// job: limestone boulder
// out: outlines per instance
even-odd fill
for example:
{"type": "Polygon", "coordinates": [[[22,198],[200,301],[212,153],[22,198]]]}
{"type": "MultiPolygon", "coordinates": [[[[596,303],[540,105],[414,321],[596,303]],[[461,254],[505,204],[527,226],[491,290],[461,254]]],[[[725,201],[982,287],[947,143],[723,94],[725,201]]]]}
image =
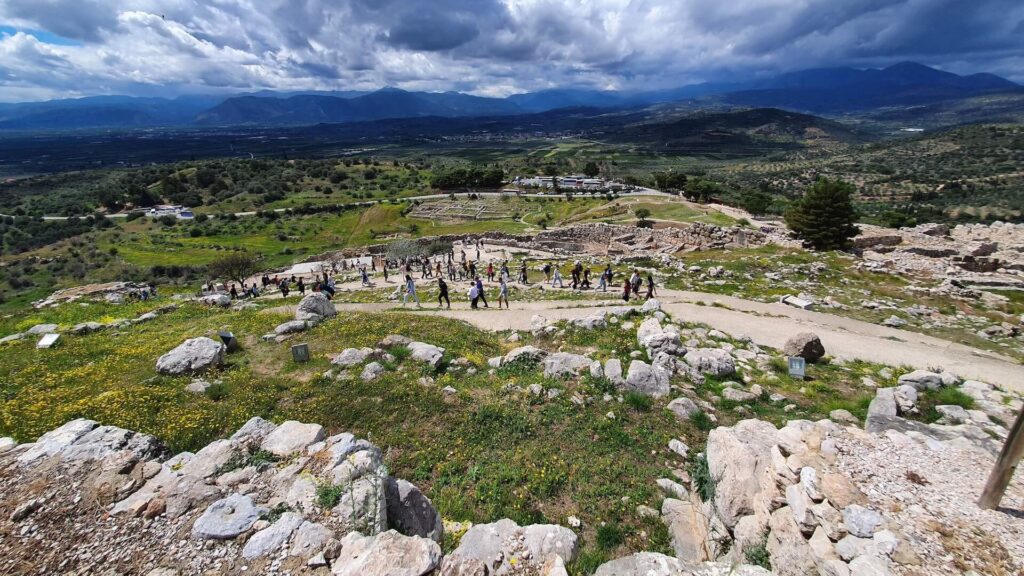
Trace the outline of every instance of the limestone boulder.
{"type": "Polygon", "coordinates": [[[195,522],[192,529],[192,537],[196,539],[214,539],[221,540],[232,539],[249,530],[266,510],[255,505],[250,496],[234,493],[211,504],[195,522]]]}
{"type": "Polygon", "coordinates": [[[407,344],[408,349],[411,351],[411,359],[425,363],[436,369],[441,363],[445,350],[444,348],[421,342],[414,341],[407,344]]]}
{"type": "Polygon", "coordinates": [[[697,348],[688,352],[684,359],[686,363],[699,373],[711,375],[718,378],[732,376],[735,372],[735,361],[731,354],[725,350],[716,348],[697,348]]]}
{"type": "Polygon", "coordinates": [[[769,423],[758,420],[744,420],[731,427],[718,427],[709,434],[705,453],[711,476],[716,479],[715,502],[718,515],[727,528],[732,529],[743,516],[756,515],[760,526],[766,525],[773,500],[780,495],[774,477],[772,450],[777,444],[778,431],[769,423]]]}
{"type": "Polygon", "coordinates": [[[557,352],[547,356],[543,359],[544,377],[558,379],[575,376],[580,373],[583,369],[589,369],[592,362],[590,358],[577,354],[562,352],[557,352]]]}
{"type": "Polygon", "coordinates": [[[387,519],[389,527],[407,536],[416,536],[433,540],[439,543],[443,540],[443,526],[441,517],[427,497],[414,485],[404,480],[388,477],[386,485],[387,519]]]}
{"type": "Polygon", "coordinates": [[[687,421],[696,413],[701,411],[694,401],[685,397],[680,397],[670,401],[667,407],[680,421],[687,421]]]}
{"type": "Polygon", "coordinates": [[[788,340],[785,344],[783,350],[784,355],[790,357],[800,357],[805,359],[808,363],[813,363],[822,358],[825,354],[825,350],[818,336],[809,332],[805,332],[796,335],[788,340]]]}
{"type": "Polygon", "coordinates": [[[936,390],[944,385],[942,375],[938,373],[925,370],[917,370],[900,376],[898,381],[900,385],[908,385],[913,387],[919,391],[928,390],[936,390]]]}
{"type": "Polygon", "coordinates": [[[225,361],[226,349],[224,344],[207,337],[199,337],[189,339],[169,352],[163,355],[157,360],[156,369],[159,373],[170,375],[195,374],[200,374],[223,365],[225,361]]]}
{"type": "Polygon", "coordinates": [[[619,386],[620,390],[639,393],[658,398],[665,396],[670,392],[669,373],[660,367],[651,365],[635,358],[630,364],[624,384],[619,386]]]}
{"type": "Polygon", "coordinates": [[[372,536],[364,536],[356,532],[349,533],[341,542],[341,551],[331,567],[331,573],[337,576],[425,576],[434,572],[441,562],[442,554],[439,544],[430,539],[404,535],[392,530],[372,536]]]}
{"type": "Polygon", "coordinates": [[[295,315],[296,320],[316,323],[328,318],[336,316],[337,312],[334,306],[324,293],[314,292],[304,297],[300,302],[297,307],[295,315]]]}
{"type": "Polygon", "coordinates": [[[318,424],[306,424],[296,421],[286,421],[267,435],[260,445],[261,449],[280,457],[287,457],[303,450],[308,446],[324,439],[326,435],[324,428],[318,424]]]}
{"type": "Polygon", "coordinates": [[[481,564],[492,568],[484,574],[496,576],[537,572],[551,556],[558,556],[566,563],[572,562],[577,552],[577,536],[572,530],[556,525],[538,525],[520,526],[506,518],[493,523],[473,525],[463,536],[458,546],[449,556],[442,571],[442,576],[452,576],[469,572],[456,571],[456,566],[477,565],[481,564]]]}
{"type": "Polygon", "coordinates": [[[375,351],[371,348],[365,347],[363,348],[347,348],[333,358],[331,362],[333,365],[346,368],[352,366],[360,364],[367,360],[375,351]]]}
{"type": "Polygon", "coordinates": [[[503,364],[515,363],[532,364],[538,363],[548,355],[547,351],[533,346],[522,346],[509,351],[504,357],[503,364]]]}

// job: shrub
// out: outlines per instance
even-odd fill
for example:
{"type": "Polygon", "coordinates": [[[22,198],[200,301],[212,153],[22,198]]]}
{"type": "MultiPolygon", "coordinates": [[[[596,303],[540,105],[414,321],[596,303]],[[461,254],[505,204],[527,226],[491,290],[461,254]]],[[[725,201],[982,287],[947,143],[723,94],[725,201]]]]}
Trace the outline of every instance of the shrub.
{"type": "Polygon", "coordinates": [[[646,412],[650,411],[653,402],[650,396],[637,392],[628,392],[624,398],[626,404],[637,412],[646,412]]]}
{"type": "Polygon", "coordinates": [[[714,498],[715,492],[715,481],[711,474],[705,454],[701,454],[692,463],[690,467],[690,472],[692,483],[702,501],[707,502],[714,498]]]}
{"type": "Polygon", "coordinates": [[[615,523],[609,522],[599,527],[596,532],[596,539],[598,547],[603,550],[611,550],[617,547],[623,543],[625,539],[624,531],[615,523]]]}
{"type": "Polygon", "coordinates": [[[701,411],[697,411],[690,415],[690,421],[698,430],[707,431],[714,430],[715,424],[705,412],[701,411]]]}
{"type": "Polygon", "coordinates": [[[326,484],[317,485],[316,494],[316,502],[319,507],[323,509],[331,509],[339,503],[345,491],[344,487],[340,485],[326,484]]]}
{"type": "Polygon", "coordinates": [[[771,570],[770,556],[766,548],[767,540],[763,540],[757,544],[746,547],[743,551],[747,563],[752,565],[759,566],[767,570],[771,570]]]}

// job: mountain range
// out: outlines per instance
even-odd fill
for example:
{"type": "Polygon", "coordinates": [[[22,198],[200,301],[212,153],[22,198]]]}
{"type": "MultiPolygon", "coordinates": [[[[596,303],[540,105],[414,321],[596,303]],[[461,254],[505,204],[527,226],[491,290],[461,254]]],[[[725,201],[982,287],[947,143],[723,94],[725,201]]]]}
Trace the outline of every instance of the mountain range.
{"type": "Polygon", "coordinates": [[[892,107],[925,106],[989,94],[1024,93],[1024,87],[992,74],[957,75],[914,63],[901,63],[882,69],[827,68],[807,70],[738,83],[697,84],[659,91],[603,91],[584,89],[554,89],[496,98],[479,97],[456,92],[411,92],[389,87],[377,91],[301,92],[279,92],[267,91],[231,96],[196,95],[173,98],[106,96],[36,102],[0,104],[0,130],[21,132],[90,129],[123,129],[161,127],[291,126],[369,121],[398,118],[437,117],[457,118],[529,114],[573,107],[623,109],[684,101],[694,106],[767,107],[829,115],[892,107]]]}

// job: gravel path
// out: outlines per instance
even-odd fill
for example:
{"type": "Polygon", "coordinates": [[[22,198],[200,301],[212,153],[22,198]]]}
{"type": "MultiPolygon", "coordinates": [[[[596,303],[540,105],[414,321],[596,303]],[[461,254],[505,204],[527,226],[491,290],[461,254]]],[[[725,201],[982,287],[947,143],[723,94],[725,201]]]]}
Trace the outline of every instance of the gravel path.
{"type": "MultiPolygon", "coordinates": [[[[776,303],[764,303],[732,297],[697,292],[661,290],[660,298],[664,310],[680,320],[703,323],[732,335],[748,335],[759,345],[782,348],[787,339],[799,332],[812,331],[820,337],[828,353],[834,357],[849,360],[857,359],[896,366],[905,365],[917,369],[942,367],[967,379],[977,379],[1024,393],[1024,367],[1011,358],[930,336],[819,312],[801,310],[776,303]]],[[[551,301],[513,302],[512,310],[483,309],[474,311],[467,308],[440,311],[424,299],[423,313],[437,314],[466,321],[478,327],[494,330],[529,330],[531,316],[538,313],[553,321],[588,316],[596,308],[623,304],[610,293],[607,301],[551,301]]],[[[339,311],[374,311],[401,308],[400,304],[354,304],[338,303],[339,311]]],[[[278,310],[295,309],[281,306],[278,310]]]]}
{"type": "Polygon", "coordinates": [[[1011,483],[998,511],[980,509],[976,504],[995,459],[980,449],[969,447],[969,443],[932,442],[926,445],[901,433],[890,432],[886,435],[874,436],[864,433],[842,437],[838,443],[840,469],[860,487],[874,507],[892,521],[893,528],[907,538],[919,565],[898,566],[896,573],[902,576],[958,576],[970,570],[978,574],[1006,576],[1023,573],[1024,563],[1024,488],[1020,479],[1011,483]]]}

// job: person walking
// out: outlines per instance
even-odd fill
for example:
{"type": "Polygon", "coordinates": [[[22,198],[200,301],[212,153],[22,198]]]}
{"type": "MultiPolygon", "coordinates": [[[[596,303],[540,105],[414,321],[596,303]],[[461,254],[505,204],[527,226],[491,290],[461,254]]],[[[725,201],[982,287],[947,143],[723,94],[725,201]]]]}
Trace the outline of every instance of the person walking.
{"type": "Polygon", "coordinates": [[[475,282],[477,289],[478,295],[483,304],[485,308],[489,307],[488,303],[486,299],[481,278],[477,275],[475,282]]]}
{"type": "Polygon", "coordinates": [[[556,282],[559,288],[564,288],[562,277],[560,271],[558,267],[554,267],[551,283],[551,287],[555,287],[556,282]]]}
{"type": "Polygon", "coordinates": [[[297,284],[297,287],[299,291],[300,295],[304,296],[305,294],[306,287],[304,283],[303,277],[299,277],[297,284]]]}
{"type": "Polygon", "coordinates": [[[443,299],[446,303],[449,310],[451,308],[448,290],[448,286],[443,277],[438,276],[439,290],[438,303],[438,307],[441,308],[443,299]]]}
{"type": "Polygon", "coordinates": [[[651,300],[655,295],[655,285],[653,276],[650,272],[647,277],[647,289],[646,300],[651,300]]]}
{"type": "Polygon", "coordinates": [[[602,290],[603,292],[607,292],[607,286],[608,282],[607,277],[607,273],[603,271],[599,278],[599,282],[597,288],[594,290],[602,290]]]}
{"type": "Polygon", "coordinates": [[[551,280],[551,276],[552,266],[550,262],[549,263],[545,263],[545,264],[542,270],[545,276],[545,281],[549,281],[551,280]]]}
{"type": "Polygon", "coordinates": [[[231,284],[230,287],[230,295],[232,300],[234,300],[238,299],[238,292],[236,287],[235,284],[231,284]]]}
{"type": "Polygon", "coordinates": [[[416,293],[415,283],[410,274],[406,274],[405,278],[406,288],[405,294],[403,296],[403,308],[410,298],[415,301],[417,307],[420,307],[420,302],[416,293]]]}
{"type": "Polygon", "coordinates": [[[629,301],[632,287],[632,284],[628,278],[624,281],[623,294],[623,300],[627,302],[629,301]]]}
{"type": "Polygon", "coordinates": [[[494,282],[495,272],[493,262],[489,262],[487,268],[487,274],[488,282],[494,282]]]}
{"type": "Polygon", "coordinates": [[[280,281],[279,288],[283,298],[287,298],[289,293],[289,288],[287,279],[280,281]]]}
{"type": "Polygon", "coordinates": [[[362,286],[370,286],[370,282],[367,270],[365,264],[361,269],[362,286]]]}
{"type": "Polygon", "coordinates": [[[479,293],[477,286],[475,282],[471,282],[470,287],[468,294],[471,304],[471,309],[478,309],[478,305],[479,293]]]}
{"type": "Polygon", "coordinates": [[[498,302],[500,311],[502,303],[503,301],[506,309],[509,309],[508,292],[508,288],[505,275],[503,275],[499,280],[498,302]]]}

